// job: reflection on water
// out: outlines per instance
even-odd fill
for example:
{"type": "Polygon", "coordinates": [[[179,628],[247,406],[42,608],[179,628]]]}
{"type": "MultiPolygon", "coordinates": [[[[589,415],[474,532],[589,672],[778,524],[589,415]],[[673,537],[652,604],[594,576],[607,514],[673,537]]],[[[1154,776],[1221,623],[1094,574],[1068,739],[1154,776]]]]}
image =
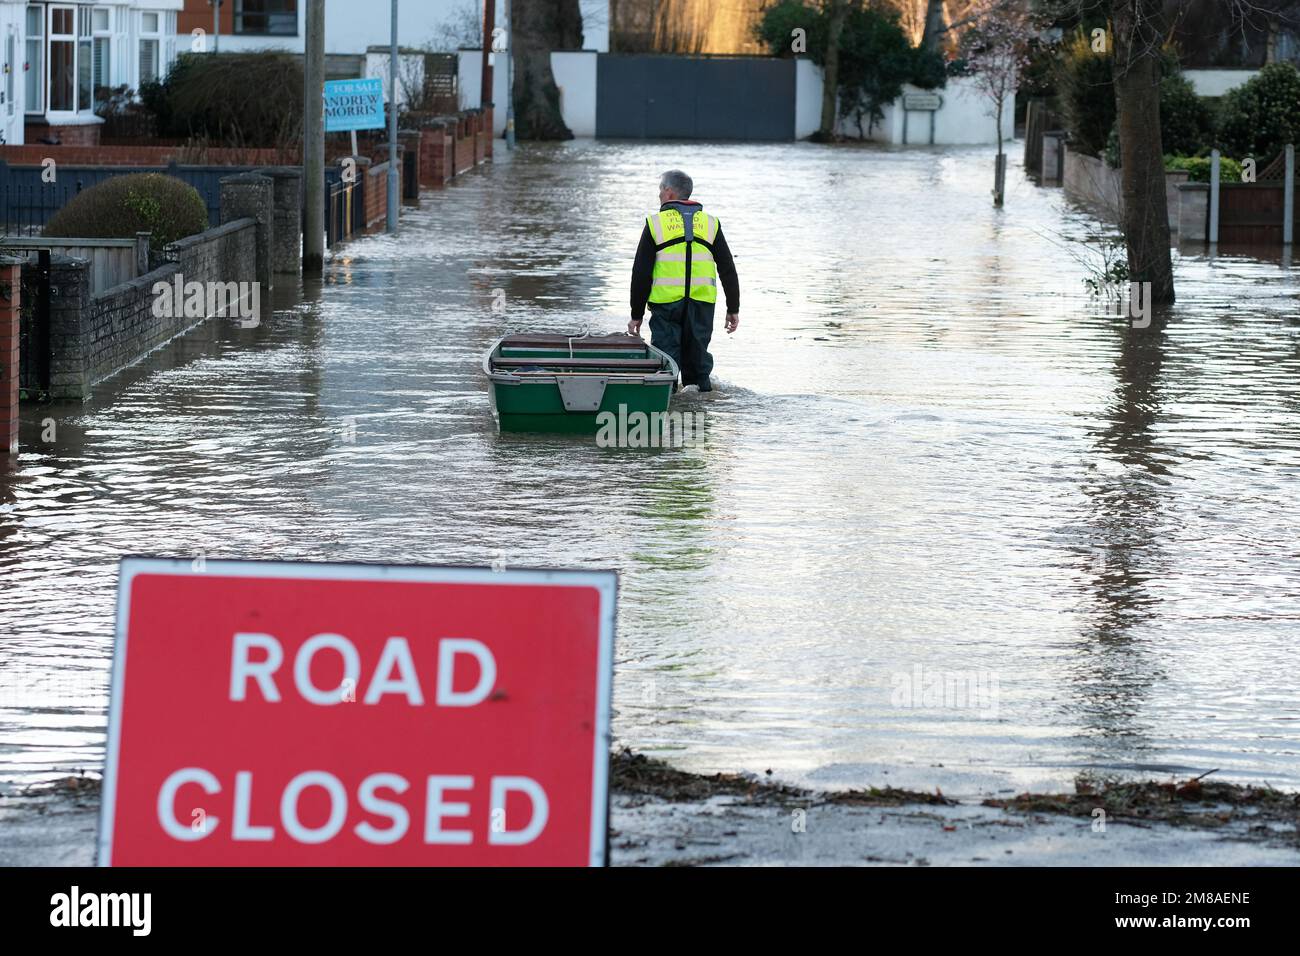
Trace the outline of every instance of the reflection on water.
{"type": "Polygon", "coordinates": [[[335,257],[322,284],[277,291],[276,313],[257,330],[214,321],[133,369],[91,403],[25,408],[22,454],[0,482],[0,781],[28,780],[101,762],[117,558],[129,554],[618,568],[621,574],[615,729],[620,741],[702,770],[748,768],[830,784],[944,785],[945,792],[1065,784],[1082,767],[1171,774],[1220,768],[1225,777],[1300,786],[1295,675],[1300,664],[1300,294],[1289,262],[1192,255],[1178,261],[1180,301],[1165,323],[1135,331],[1082,294],[1082,269],[1066,246],[1098,224],[1015,176],[1004,212],[990,207],[990,151],[576,143],[521,150],[431,198],[405,221],[401,239],[363,239],[335,257]],[[496,336],[513,331],[622,327],[631,254],[660,170],[683,166],[697,179],[700,199],[724,220],[742,279],[742,332],[716,339],[718,391],[678,397],[681,409],[707,413],[708,442],[680,449],[614,450],[575,438],[495,434],[478,360],[496,336]],[[996,706],[974,706],[942,689],[976,674],[997,680],[996,706]],[[939,676],[939,695],[900,704],[898,682],[917,672],[939,676]]]}

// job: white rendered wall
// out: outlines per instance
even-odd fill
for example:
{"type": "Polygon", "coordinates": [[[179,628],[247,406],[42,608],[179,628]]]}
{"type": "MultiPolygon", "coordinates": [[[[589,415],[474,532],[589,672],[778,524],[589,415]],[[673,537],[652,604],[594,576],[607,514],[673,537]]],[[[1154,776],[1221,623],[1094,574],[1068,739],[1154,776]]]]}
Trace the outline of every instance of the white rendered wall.
{"type": "MultiPolygon", "coordinates": [[[[391,31],[390,4],[381,0],[331,0],[326,7],[326,52],[336,54],[362,54],[368,47],[389,44],[391,31]]],[[[424,48],[440,37],[442,24],[459,17],[465,5],[464,0],[399,0],[399,42],[403,47],[424,48]]],[[[221,50],[231,52],[270,48],[285,49],[300,53],[305,51],[305,3],[298,3],[299,30],[293,37],[221,36],[221,50]]],[[[608,52],[608,0],[579,0],[583,16],[584,49],[608,52]]],[[[505,8],[504,0],[496,0],[495,24],[504,28],[505,8]]],[[[179,9],[180,0],[163,0],[153,7],[164,7],[174,2],[179,9]]]]}
{"type": "Polygon", "coordinates": [[[561,110],[564,121],[577,138],[592,138],[596,133],[597,52],[552,52],[551,57],[552,71],[561,93],[561,110]]]}
{"type": "MultiPolygon", "coordinates": [[[[935,114],[935,145],[967,145],[992,144],[996,142],[995,123],[989,102],[978,93],[970,77],[950,77],[943,90],[923,91],[909,85],[904,88],[906,93],[937,93],[942,99],[942,106],[935,114]]],[[[822,89],[821,69],[802,59],[796,66],[796,138],[804,139],[819,127],[822,89]]],[[[884,119],[877,123],[867,138],[878,142],[902,144],[904,139],[904,114],[901,98],[883,108],[884,119]]],[[[930,114],[922,111],[907,111],[907,145],[925,145],[929,144],[930,114]]],[[[1009,96],[1003,116],[1002,131],[1004,140],[1012,140],[1014,132],[1014,98],[1009,96]]],[[[857,123],[850,119],[839,123],[840,134],[857,138],[857,123]]]]}
{"type": "Polygon", "coordinates": [[[1237,70],[1225,69],[1204,69],[1202,70],[1185,70],[1184,75],[1192,84],[1197,94],[1206,97],[1218,97],[1243,84],[1258,74],[1258,70],[1242,69],[1237,70]]]}
{"type": "Polygon", "coordinates": [[[823,87],[820,69],[811,60],[800,58],[796,60],[796,76],[795,139],[806,139],[820,128],[823,87]]]}
{"type": "MultiPolygon", "coordinates": [[[[597,53],[592,51],[552,52],[551,59],[552,71],[561,93],[562,116],[575,137],[595,137],[596,126],[597,53]]],[[[463,50],[458,53],[460,104],[463,109],[476,108],[480,105],[481,73],[481,51],[463,50]]],[[[493,133],[498,136],[504,134],[506,119],[507,75],[505,54],[493,54],[493,133]]]]}

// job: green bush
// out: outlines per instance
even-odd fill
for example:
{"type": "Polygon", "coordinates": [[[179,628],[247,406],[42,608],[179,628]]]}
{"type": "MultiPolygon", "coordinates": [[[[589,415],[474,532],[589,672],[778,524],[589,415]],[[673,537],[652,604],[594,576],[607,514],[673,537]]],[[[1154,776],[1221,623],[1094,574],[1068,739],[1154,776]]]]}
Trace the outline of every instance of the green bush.
{"type": "MultiPolygon", "coordinates": [[[[946,85],[947,66],[939,54],[914,47],[899,24],[898,12],[855,5],[849,9],[840,37],[838,91],[841,118],[854,117],[861,132],[865,120],[868,129],[883,117],[883,106],[900,96],[905,82],[927,90],[946,85]]],[[[795,0],[781,0],[766,10],[754,29],[755,37],[775,56],[788,57],[792,55],[792,33],[796,28],[806,31],[806,54],[815,64],[824,65],[829,39],[829,10],[795,0]]]]}
{"type": "Polygon", "coordinates": [[[141,101],[156,116],[160,137],[200,138],[212,145],[282,148],[300,143],[304,92],[302,62],[288,53],[273,51],[233,54],[186,54],[179,56],[164,82],[143,84],[140,90],[141,101]]]}
{"type": "Polygon", "coordinates": [[[1288,143],[1300,143],[1300,71],[1287,62],[1265,66],[1259,74],[1240,87],[1229,91],[1223,99],[1220,109],[1219,145],[1222,150],[1235,156],[1253,157],[1261,168],[1276,158],[1288,143]]]}
{"type": "MultiPolygon", "coordinates": [[[[1211,175],[1211,158],[1207,156],[1191,156],[1165,155],[1164,162],[1166,171],[1188,171],[1190,181],[1208,183],[1211,175]]],[[[1241,182],[1242,165],[1232,158],[1221,156],[1220,167],[1220,182],[1241,182]]]]}
{"type": "MultiPolygon", "coordinates": [[[[1160,109],[1162,150],[1167,154],[1190,156],[1208,151],[1215,138],[1212,110],[1206,101],[1197,95],[1191,83],[1180,73],[1174,72],[1162,78],[1160,92],[1160,109]]],[[[1113,169],[1121,165],[1117,122],[1109,134],[1104,157],[1113,169]]]]}
{"type": "Polygon", "coordinates": [[[824,63],[828,39],[828,16],[821,8],[794,0],[781,0],[768,8],[754,27],[755,38],[775,57],[790,57],[794,55],[793,44],[794,30],[805,30],[806,53],[818,66],[824,63]]]}
{"type": "Polygon", "coordinates": [[[1213,111],[1205,99],[1197,95],[1191,82],[1179,72],[1164,77],[1161,82],[1160,103],[1162,146],[1165,153],[1192,155],[1213,145],[1215,134],[1213,111]]]}
{"type": "Polygon", "coordinates": [[[1056,82],[1064,122],[1068,131],[1071,149],[1094,156],[1102,156],[1116,118],[1116,105],[1112,79],[1112,53],[1094,53],[1088,36],[1081,28],[1062,41],[1057,69],[1056,82]]]}
{"type": "Polygon", "coordinates": [[[196,189],[178,179],[157,173],[117,175],[81,192],[49,220],[43,234],[50,237],[104,238],[134,238],[138,232],[151,231],[151,249],[160,250],[169,243],[207,230],[209,223],[207,207],[196,189]]]}

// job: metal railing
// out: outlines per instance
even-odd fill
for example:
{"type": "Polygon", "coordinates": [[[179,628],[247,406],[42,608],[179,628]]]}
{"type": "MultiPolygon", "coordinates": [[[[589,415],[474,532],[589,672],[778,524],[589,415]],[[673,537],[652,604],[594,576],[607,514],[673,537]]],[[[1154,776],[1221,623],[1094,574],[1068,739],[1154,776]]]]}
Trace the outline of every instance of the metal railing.
{"type": "Polygon", "coordinates": [[[325,218],[326,226],[326,242],[328,249],[365,231],[365,189],[362,181],[348,182],[338,178],[327,181],[325,218]]]}

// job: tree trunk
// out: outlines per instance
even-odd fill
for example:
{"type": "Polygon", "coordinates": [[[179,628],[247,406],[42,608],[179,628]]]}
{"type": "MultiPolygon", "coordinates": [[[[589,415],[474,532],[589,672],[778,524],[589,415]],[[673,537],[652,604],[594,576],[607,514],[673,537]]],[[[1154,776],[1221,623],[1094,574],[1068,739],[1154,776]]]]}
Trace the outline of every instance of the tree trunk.
{"type": "Polygon", "coordinates": [[[945,22],[944,0],[928,0],[921,47],[934,52],[940,51],[941,45],[941,38],[944,34],[945,22]]]}
{"type": "Polygon", "coordinates": [[[996,112],[995,117],[998,148],[995,164],[994,205],[1001,207],[1004,203],[1005,177],[1005,159],[1001,129],[1004,106],[1004,100],[999,98],[996,105],[996,112]]]}
{"type": "Polygon", "coordinates": [[[823,90],[821,120],[821,126],[815,138],[822,141],[833,141],[837,138],[835,132],[837,116],[837,104],[839,61],[839,42],[848,11],[848,0],[830,0],[830,15],[826,56],[823,73],[823,90]]]}
{"type": "Polygon", "coordinates": [[[559,92],[551,68],[550,55],[553,50],[581,50],[583,39],[581,13],[578,0],[513,0],[512,11],[513,18],[514,80],[512,94],[515,111],[516,134],[519,139],[546,140],[565,140],[574,138],[561,115],[559,92]]]}
{"type": "Polygon", "coordinates": [[[1175,300],[1160,123],[1159,94],[1161,74],[1159,59],[1162,33],[1159,28],[1160,0],[1112,0],[1113,76],[1118,115],[1124,230],[1131,282],[1150,282],[1153,303],[1170,304],[1175,300]]]}

